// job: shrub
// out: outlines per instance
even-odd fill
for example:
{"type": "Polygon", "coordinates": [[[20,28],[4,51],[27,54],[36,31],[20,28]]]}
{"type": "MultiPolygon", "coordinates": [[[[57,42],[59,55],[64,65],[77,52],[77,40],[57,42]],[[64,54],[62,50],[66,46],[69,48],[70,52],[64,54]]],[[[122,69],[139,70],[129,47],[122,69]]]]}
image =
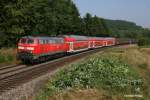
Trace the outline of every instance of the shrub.
{"type": "Polygon", "coordinates": [[[141,46],[150,46],[150,39],[148,38],[142,38],[140,39],[139,40],[138,45],[141,46]]]}
{"type": "Polygon", "coordinates": [[[10,55],[10,54],[6,56],[7,63],[8,62],[12,62],[14,59],[13,55],[10,55]]]}
{"type": "Polygon", "coordinates": [[[117,92],[127,92],[129,88],[132,90],[139,86],[133,83],[141,83],[141,81],[138,76],[138,75],[131,67],[120,60],[120,59],[112,57],[113,58],[108,57],[110,58],[104,57],[104,58],[97,56],[78,64],[73,65],[66,69],[61,71],[48,83],[48,87],[44,90],[44,92],[42,96],[39,100],[43,98],[43,96],[46,97],[45,95],[47,94],[49,95],[55,91],[58,92],[58,91],[62,91],[66,89],[73,88],[101,88],[117,92]]]}
{"type": "Polygon", "coordinates": [[[1,63],[5,62],[5,58],[1,53],[0,55],[0,63],[1,63]]]}
{"type": "Polygon", "coordinates": [[[3,48],[1,49],[0,50],[0,63],[10,64],[11,63],[17,63],[16,60],[15,56],[16,58],[15,54],[16,55],[15,49],[13,48],[3,48]]]}

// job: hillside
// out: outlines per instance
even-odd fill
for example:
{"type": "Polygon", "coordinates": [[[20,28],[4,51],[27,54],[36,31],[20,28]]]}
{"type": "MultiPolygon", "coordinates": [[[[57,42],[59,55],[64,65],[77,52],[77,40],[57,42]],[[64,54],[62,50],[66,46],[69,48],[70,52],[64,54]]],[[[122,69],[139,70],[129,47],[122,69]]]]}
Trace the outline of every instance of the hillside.
{"type": "Polygon", "coordinates": [[[112,30],[140,30],[143,28],[140,26],[136,25],[136,23],[128,21],[122,20],[115,20],[105,19],[107,24],[108,24],[108,27],[112,30]]]}
{"type": "Polygon", "coordinates": [[[105,19],[105,21],[110,31],[112,36],[121,37],[137,38],[140,38],[143,34],[147,32],[146,30],[143,30],[145,29],[141,26],[136,25],[136,23],[128,21],[120,20],[115,20],[105,19]]]}

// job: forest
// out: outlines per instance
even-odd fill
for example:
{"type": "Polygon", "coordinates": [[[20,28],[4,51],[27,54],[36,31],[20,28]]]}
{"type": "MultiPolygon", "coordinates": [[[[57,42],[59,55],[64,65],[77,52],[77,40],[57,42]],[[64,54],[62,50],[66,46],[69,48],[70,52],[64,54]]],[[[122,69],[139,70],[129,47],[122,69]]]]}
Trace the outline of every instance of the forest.
{"type": "Polygon", "coordinates": [[[101,37],[111,36],[121,38],[134,38],[138,39],[142,38],[150,38],[150,31],[147,29],[142,28],[141,26],[137,26],[135,23],[126,21],[118,20],[113,20],[102,18],[98,16],[94,16],[89,13],[85,14],[85,16],[81,17],[79,11],[77,7],[72,0],[0,0],[0,48],[5,47],[15,47],[17,42],[20,37],[27,35],[44,35],[55,36],[63,34],[74,34],[78,35],[95,36],[103,36],[101,37]]]}

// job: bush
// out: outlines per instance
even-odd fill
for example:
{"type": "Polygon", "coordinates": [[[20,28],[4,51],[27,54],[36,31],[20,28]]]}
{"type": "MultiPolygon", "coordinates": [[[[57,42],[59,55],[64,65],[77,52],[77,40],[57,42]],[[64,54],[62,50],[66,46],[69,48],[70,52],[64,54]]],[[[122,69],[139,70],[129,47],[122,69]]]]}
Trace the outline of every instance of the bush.
{"type": "Polygon", "coordinates": [[[5,58],[1,53],[0,55],[0,63],[1,63],[5,62],[5,58]]]}
{"type": "Polygon", "coordinates": [[[16,58],[15,59],[16,55],[15,57],[16,53],[14,48],[3,48],[1,49],[0,50],[0,65],[2,63],[7,65],[8,64],[17,63],[16,58]]]}
{"type": "Polygon", "coordinates": [[[142,38],[140,39],[139,40],[138,45],[141,46],[150,46],[150,39],[148,38],[142,38]]]}
{"type": "Polygon", "coordinates": [[[131,69],[131,67],[120,60],[120,59],[112,57],[113,58],[108,57],[110,58],[104,57],[104,58],[97,56],[98,57],[94,57],[84,62],[77,64],[73,65],[66,69],[59,72],[48,84],[48,86],[42,94],[39,100],[46,97],[45,94],[49,95],[53,93],[55,91],[57,92],[62,91],[66,89],[75,88],[101,88],[117,92],[122,92],[120,93],[126,92],[130,89],[130,90],[134,90],[136,86],[137,87],[135,83],[141,83],[141,81],[138,76],[138,75],[135,71],[131,69]]]}
{"type": "Polygon", "coordinates": [[[7,63],[8,62],[12,62],[14,59],[13,55],[10,55],[10,54],[6,56],[7,63]]]}

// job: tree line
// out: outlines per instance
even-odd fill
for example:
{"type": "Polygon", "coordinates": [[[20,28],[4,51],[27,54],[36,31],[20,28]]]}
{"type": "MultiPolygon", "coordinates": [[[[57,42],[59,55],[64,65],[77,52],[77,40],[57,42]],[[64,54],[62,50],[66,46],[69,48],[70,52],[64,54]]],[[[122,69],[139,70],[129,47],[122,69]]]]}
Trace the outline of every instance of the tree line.
{"type": "Polygon", "coordinates": [[[137,38],[141,38],[142,36],[146,36],[150,37],[150,33],[149,35],[150,31],[149,30],[142,28],[144,27],[139,26],[132,22],[120,20],[110,20],[106,19],[106,22],[111,32],[111,35],[114,36],[122,38],[121,37],[137,38]]]}
{"type": "MultiPolygon", "coordinates": [[[[130,25],[124,30],[120,30],[120,26],[124,25],[124,22],[118,24],[121,25],[119,26],[115,24],[119,23],[117,22],[113,22],[111,21],[97,16],[93,16],[89,13],[88,13],[83,17],[81,17],[78,9],[72,0],[0,0],[0,47],[9,46],[15,46],[19,38],[26,35],[35,35],[44,34],[52,36],[56,36],[62,34],[73,34],[91,36],[112,36],[121,37],[122,33],[131,34],[130,25]]],[[[139,30],[143,32],[142,28],[139,30]]],[[[132,31],[134,30],[133,28],[132,31]]]]}
{"type": "Polygon", "coordinates": [[[106,22],[110,31],[111,31],[111,34],[110,35],[114,37],[123,38],[133,38],[138,40],[138,45],[141,46],[150,46],[150,30],[137,25],[135,23],[127,21],[117,20],[111,20],[105,19],[106,22]]]}

